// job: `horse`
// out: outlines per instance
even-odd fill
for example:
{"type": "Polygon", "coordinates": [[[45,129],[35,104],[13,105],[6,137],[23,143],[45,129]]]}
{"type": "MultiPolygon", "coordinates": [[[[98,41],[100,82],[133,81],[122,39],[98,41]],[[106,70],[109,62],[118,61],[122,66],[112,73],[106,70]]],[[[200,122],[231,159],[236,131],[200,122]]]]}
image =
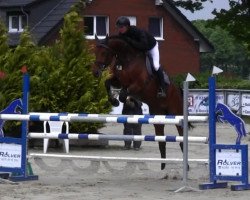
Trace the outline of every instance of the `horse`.
{"type": "MultiPolygon", "coordinates": [[[[4,109],[5,110],[0,111],[0,114],[21,114],[22,107],[23,107],[22,101],[21,99],[17,99],[13,101],[4,109]]],[[[0,138],[3,137],[4,137],[4,133],[3,129],[5,122],[5,120],[1,119],[0,120],[0,138]]]]}
{"type": "MultiPolygon", "coordinates": [[[[93,75],[97,78],[101,76],[103,71],[107,69],[109,70],[110,76],[106,79],[105,84],[109,100],[113,106],[119,106],[119,101],[112,95],[111,88],[112,87],[121,89],[119,96],[120,101],[123,102],[128,95],[133,97],[147,104],[149,108],[149,113],[152,115],[183,115],[183,94],[181,89],[170,82],[168,85],[166,93],[166,97],[157,98],[157,93],[159,89],[159,81],[154,73],[150,74],[147,69],[146,62],[146,53],[138,50],[132,46],[121,36],[114,35],[112,36],[106,36],[105,39],[100,40],[97,36],[95,40],[96,44],[94,51],[95,55],[95,61],[91,68],[93,75]]],[[[154,124],[155,134],[158,136],[164,136],[164,124],[154,124]]],[[[158,142],[161,158],[166,158],[166,142],[158,142]]],[[[176,125],[179,135],[183,137],[183,129],[181,125],[176,125]]],[[[165,163],[161,163],[161,169],[165,169],[165,163]]],[[[183,144],[181,141],[180,147],[183,152],[183,144]]]]}
{"type": "Polygon", "coordinates": [[[217,122],[218,121],[222,123],[226,123],[226,122],[233,126],[236,131],[237,135],[236,142],[236,144],[240,144],[241,140],[241,138],[247,134],[245,127],[245,123],[242,119],[232,112],[230,108],[226,105],[221,103],[217,103],[215,110],[217,122]]]}

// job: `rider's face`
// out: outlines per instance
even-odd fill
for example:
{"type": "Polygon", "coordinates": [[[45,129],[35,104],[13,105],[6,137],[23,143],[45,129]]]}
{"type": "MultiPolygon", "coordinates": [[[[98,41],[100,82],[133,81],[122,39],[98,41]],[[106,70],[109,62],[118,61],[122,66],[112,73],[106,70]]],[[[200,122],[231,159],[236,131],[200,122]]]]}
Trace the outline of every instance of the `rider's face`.
{"type": "Polygon", "coordinates": [[[117,27],[118,32],[122,34],[124,34],[128,29],[128,27],[126,26],[121,26],[117,27]]]}

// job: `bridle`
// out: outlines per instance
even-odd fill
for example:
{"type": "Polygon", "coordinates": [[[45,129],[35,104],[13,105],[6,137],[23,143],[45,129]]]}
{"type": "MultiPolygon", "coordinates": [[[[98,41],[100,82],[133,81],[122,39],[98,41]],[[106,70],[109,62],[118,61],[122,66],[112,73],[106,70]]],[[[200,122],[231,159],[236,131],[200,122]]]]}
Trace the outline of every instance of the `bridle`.
{"type": "MultiPolygon", "coordinates": [[[[105,43],[107,42],[98,42],[100,43],[96,44],[96,47],[100,47],[106,49],[109,54],[112,58],[111,62],[109,62],[107,61],[108,57],[108,55],[106,56],[105,61],[101,62],[102,61],[95,61],[94,63],[98,68],[101,72],[105,70],[106,68],[111,67],[111,68],[115,67],[115,69],[119,71],[123,69],[123,67],[121,63],[121,59],[122,60],[116,52],[105,43]]],[[[139,53],[135,55],[133,59],[135,59],[137,57],[142,55],[142,53],[140,51],[139,53]]],[[[127,59],[126,62],[130,62],[131,60],[132,59],[127,59]]]]}
{"type": "MultiPolygon", "coordinates": [[[[117,55],[110,47],[105,44],[101,43],[100,43],[96,45],[96,47],[100,47],[104,48],[110,53],[113,58],[115,58],[114,64],[115,62],[116,64],[117,56],[117,55]]],[[[95,65],[99,67],[98,68],[102,71],[104,71],[112,62],[112,60],[109,64],[106,60],[107,60],[107,57],[106,57],[104,62],[99,61],[95,61],[95,65]]]]}

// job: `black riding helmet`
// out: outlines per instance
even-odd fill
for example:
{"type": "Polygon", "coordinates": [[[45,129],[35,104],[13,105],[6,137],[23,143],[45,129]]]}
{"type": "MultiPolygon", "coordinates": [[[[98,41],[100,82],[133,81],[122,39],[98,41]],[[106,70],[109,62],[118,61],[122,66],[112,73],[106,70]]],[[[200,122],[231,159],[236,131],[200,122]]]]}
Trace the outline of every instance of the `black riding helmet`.
{"type": "Polygon", "coordinates": [[[118,18],[116,22],[116,26],[119,27],[126,26],[130,26],[130,20],[126,17],[122,16],[118,18]]]}

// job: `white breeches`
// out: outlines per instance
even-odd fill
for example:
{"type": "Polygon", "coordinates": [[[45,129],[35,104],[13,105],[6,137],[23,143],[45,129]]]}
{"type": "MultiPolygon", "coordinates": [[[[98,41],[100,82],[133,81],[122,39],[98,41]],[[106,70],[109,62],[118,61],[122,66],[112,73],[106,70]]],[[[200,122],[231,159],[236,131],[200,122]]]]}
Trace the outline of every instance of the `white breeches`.
{"type": "Polygon", "coordinates": [[[160,58],[159,53],[158,42],[156,42],[156,44],[152,49],[148,51],[151,56],[152,57],[155,71],[159,71],[158,70],[160,66],[160,58]]]}

